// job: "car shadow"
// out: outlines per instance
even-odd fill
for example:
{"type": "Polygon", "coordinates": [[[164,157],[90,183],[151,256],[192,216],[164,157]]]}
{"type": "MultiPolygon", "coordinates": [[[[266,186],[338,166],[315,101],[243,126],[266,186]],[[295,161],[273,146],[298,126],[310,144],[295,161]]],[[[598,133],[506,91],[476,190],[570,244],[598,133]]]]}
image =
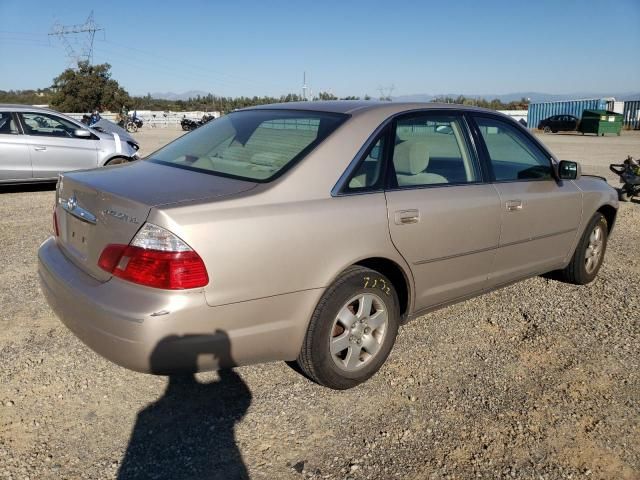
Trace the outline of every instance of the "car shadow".
{"type": "Polygon", "coordinates": [[[165,371],[173,354],[189,352],[188,361],[179,365],[186,373],[170,375],[166,389],[162,397],[139,412],[117,478],[121,480],[130,479],[248,479],[248,473],[241,454],[235,440],[234,427],[244,416],[251,403],[252,395],[247,385],[235,371],[229,368],[218,371],[218,380],[207,382],[199,382],[191,371],[196,371],[198,357],[203,354],[215,356],[220,365],[228,367],[234,365],[230,352],[229,338],[225,332],[218,330],[212,335],[173,336],[163,339],[154,350],[151,359],[152,372],[160,374],[165,371]]]}
{"type": "Polygon", "coordinates": [[[49,182],[47,183],[19,184],[14,185],[10,184],[0,185],[0,194],[11,193],[32,192],[51,191],[55,191],[56,187],[56,182],[49,182]]]}

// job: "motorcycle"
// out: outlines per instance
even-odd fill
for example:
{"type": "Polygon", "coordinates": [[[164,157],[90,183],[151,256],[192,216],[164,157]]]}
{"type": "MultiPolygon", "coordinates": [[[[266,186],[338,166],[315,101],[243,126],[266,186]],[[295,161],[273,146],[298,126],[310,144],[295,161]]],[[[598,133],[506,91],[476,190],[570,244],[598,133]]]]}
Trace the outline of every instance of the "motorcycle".
{"type": "Polygon", "coordinates": [[[620,201],[625,202],[630,201],[634,197],[640,196],[640,166],[639,162],[629,155],[622,164],[610,164],[609,168],[615,174],[619,175],[622,186],[618,191],[620,201]]]}
{"type": "Polygon", "coordinates": [[[215,119],[214,115],[204,114],[201,119],[197,121],[184,117],[180,122],[181,126],[184,131],[188,131],[193,130],[209,122],[210,121],[215,119]]]}
{"type": "Polygon", "coordinates": [[[137,132],[137,130],[143,126],[143,120],[135,115],[129,115],[124,119],[117,124],[131,133],[137,132]]]}
{"type": "Polygon", "coordinates": [[[180,123],[183,130],[185,131],[189,131],[193,130],[199,126],[199,122],[193,120],[186,118],[186,117],[182,119],[180,123]]]}
{"type": "Polygon", "coordinates": [[[214,120],[216,118],[212,115],[206,114],[205,113],[199,123],[202,125],[207,123],[210,121],[214,120]]]}

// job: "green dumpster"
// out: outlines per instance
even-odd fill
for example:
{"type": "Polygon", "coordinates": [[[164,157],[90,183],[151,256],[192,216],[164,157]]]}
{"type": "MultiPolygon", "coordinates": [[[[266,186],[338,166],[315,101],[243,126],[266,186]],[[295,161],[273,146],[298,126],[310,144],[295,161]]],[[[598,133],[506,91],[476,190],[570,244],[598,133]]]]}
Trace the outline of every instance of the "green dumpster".
{"type": "Polygon", "coordinates": [[[609,133],[615,134],[619,136],[623,125],[623,115],[615,112],[604,110],[583,110],[582,117],[578,129],[582,134],[591,133],[604,136],[604,134],[609,133]]]}

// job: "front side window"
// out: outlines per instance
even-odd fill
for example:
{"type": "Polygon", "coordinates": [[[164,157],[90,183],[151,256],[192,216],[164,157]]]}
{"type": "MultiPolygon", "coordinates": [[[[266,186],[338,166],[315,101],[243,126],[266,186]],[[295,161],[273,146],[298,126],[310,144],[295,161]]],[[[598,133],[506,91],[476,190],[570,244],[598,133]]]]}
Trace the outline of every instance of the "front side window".
{"type": "Polygon", "coordinates": [[[150,161],[167,165],[206,173],[264,182],[270,180],[305,156],[348,118],[346,115],[320,112],[285,110],[246,110],[232,113],[210,122],[152,154],[150,161]]]}
{"type": "Polygon", "coordinates": [[[37,112],[29,113],[20,113],[25,134],[37,136],[64,137],[74,137],[74,133],[79,127],[73,123],[63,118],[53,115],[37,112]]]}
{"type": "Polygon", "coordinates": [[[15,120],[10,112],[0,112],[0,134],[11,134],[15,135],[20,134],[16,124],[15,120]]]}
{"type": "Polygon", "coordinates": [[[501,181],[536,180],[552,179],[552,172],[550,160],[526,135],[515,127],[504,121],[486,117],[474,117],[485,143],[496,180],[501,181]]]}
{"type": "Polygon", "coordinates": [[[430,114],[422,116],[415,116],[397,121],[395,132],[395,144],[393,152],[393,164],[398,187],[461,184],[479,181],[479,173],[471,155],[464,134],[464,130],[460,117],[447,115],[430,114]]]}

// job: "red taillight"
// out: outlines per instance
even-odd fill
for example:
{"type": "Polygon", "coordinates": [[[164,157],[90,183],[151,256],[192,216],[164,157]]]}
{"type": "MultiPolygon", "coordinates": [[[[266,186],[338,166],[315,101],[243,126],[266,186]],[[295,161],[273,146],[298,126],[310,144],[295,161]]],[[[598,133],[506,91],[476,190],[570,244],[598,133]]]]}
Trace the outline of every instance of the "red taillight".
{"type": "Polygon", "coordinates": [[[207,286],[209,280],[205,265],[199,255],[193,251],[184,251],[178,252],[147,249],[129,245],[110,244],[103,250],[98,263],[99,267],[118,277],[139,284],[162,289],[187,289],[207,286]]]}
{"type": "Polygon", "coordinates": [[[59,230],[57,218],[57,215],[55,207],[54,206],[53,215],[53,227],[55,235],[55,236],[59,236],[59,230]]]}

